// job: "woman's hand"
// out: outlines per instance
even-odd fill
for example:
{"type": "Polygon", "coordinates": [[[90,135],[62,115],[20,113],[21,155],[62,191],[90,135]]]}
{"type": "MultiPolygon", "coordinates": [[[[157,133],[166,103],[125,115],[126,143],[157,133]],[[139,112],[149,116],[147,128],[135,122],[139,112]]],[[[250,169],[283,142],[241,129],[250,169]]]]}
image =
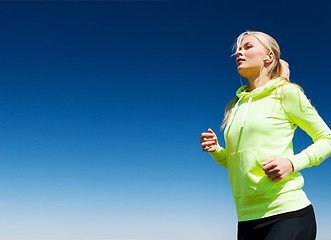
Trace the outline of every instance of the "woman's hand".
{"type": "Polygon", "coordinates": [[[274,157],[276,158],[270,158],[265,160],[262,164],[263,166],[263,171],[264,169],[266,175],[273,181],[279,181],[283,179],[289,175],[294,171],[292,163],[289,159],[285,158],[278,158],[274,157]]]}
{"type": "Polygon", "coordinates": [[[217,137],[215,133],[209,128],[207,133],[202,133],[200,139],[201,137],[201,141],[200,141],[202,149],[205,152],[212,152],[216,151],[216,149],[218,145],[217,137]]]}

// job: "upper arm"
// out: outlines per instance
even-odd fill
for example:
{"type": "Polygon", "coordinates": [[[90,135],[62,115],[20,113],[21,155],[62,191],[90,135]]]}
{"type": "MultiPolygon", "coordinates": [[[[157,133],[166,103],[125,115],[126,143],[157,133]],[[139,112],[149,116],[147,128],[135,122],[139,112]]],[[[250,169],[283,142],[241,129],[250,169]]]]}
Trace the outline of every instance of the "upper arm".
{"type": "Polygon", "coordinates": [[[299,88],[292,84],[287,84],[289,85],[284,86],[284,99],[282,102],[283,107],[287,115],[292,123],[299,126],[303,130],[310,136],[311,136],[314,142],[323,137],[330,134],[330,130],[326,124],[312,105],[304,93],[299,88]]]}

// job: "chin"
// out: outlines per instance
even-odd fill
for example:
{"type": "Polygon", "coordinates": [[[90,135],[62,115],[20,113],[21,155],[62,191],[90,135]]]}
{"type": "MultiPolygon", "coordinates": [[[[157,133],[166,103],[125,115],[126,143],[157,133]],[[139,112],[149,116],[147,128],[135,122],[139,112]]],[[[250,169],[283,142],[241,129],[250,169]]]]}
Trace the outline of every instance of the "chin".
{"type": "Polygon", "coordinates": [[[245,69],[238,67],[237,70],[239,74],[243,77],[245,77],[246,76],[245,71],[245,69]]]}

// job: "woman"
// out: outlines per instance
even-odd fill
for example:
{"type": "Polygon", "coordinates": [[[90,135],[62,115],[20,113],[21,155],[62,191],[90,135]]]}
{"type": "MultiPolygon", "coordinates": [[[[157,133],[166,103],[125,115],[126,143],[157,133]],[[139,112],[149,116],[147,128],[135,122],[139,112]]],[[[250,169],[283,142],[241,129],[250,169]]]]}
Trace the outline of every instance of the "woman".
{"type": "Polygon", "coordinates": [[[248,85],[243,86],[236,92],[236,96],[226,107],[225,116],[222,127],[226,126],[224,132],[226,148],[219,146],[215,133],[210,129],[205,133],[201,133],[201,145],[204,151],[210,153],[216,162],[228,170],[238,217],[238,240],[253,239],[311,240],[316,238],[316,223],[313,209],[310,202],[302,189],[303,185],[303,178],[299,171],[304,168],[319,164],[331,155],[331,131],[312,106],[298,85],[290,83],[288,64],[280,58],[280,51],[277,42],[267,34],[259,32],[244,32],[238,37],[236,45],[237,69],[240,75],[248,79],[248,85]],[[299,154],[293,154],[292,138],[297,125],[311,136],[314,143],[299,154]]]}

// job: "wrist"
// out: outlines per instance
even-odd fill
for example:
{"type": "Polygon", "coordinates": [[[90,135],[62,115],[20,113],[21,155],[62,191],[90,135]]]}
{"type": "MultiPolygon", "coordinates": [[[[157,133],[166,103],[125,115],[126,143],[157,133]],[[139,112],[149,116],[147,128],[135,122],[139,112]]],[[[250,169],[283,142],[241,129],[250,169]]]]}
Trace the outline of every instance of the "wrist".
{"type": "Polygon", "coordinates": [[[289,158],[285,158],[290,162],[291,168],[291,173],[295,172],[294,171],[294,167],[292,162],[289,158]]]}

